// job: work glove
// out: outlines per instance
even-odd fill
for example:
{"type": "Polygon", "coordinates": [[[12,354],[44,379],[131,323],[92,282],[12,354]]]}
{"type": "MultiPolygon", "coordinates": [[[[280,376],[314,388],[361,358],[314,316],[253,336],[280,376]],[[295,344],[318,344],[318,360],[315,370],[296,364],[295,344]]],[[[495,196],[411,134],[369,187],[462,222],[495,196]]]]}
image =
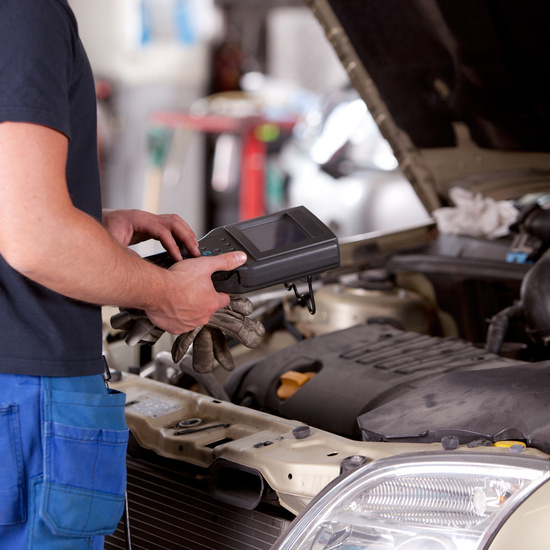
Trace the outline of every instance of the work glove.
{"type": "Polygon", "coordinates": [[[234,369],[235,365],[224,335],[231,337],[247,347],[253,349],[259,345],[265,332],[264,326],[258,321],[248,318],[254,306],[247,298],[241,297],[237,298],[232,297],[229,305],[216,311],[207,323],[177,337],[172,348],[172,359],[176,363],[182,360],[192,343],[193,345],[193,369],[200,373],[207,373],[213,371],[216,359],[223,368],[229,371],[234,369]]]}
{"type": "MultiPolygon", "coordinates": [[[[199,373],[207,373],[213,371],[216,359],[223,368],[230,371],[234,369],[235,365],[228,346],[225,335],[229,336],[249,348],[256,348],[260,343],[265,331],[264,326],[258,321],[248,318],[253,309],[253,305],[246,297],[232,297],[229,305],[216,311],[207,323],[177,337],[172,348],[172,360],[179,364],[193,343],[193,369],[199,373]]],[[[133,346],[140,342],[154,344],[164,332],[150,321],[143,310],[133,309],[124,309],[111,318],[111,325],[116,329],[120,329],[127,332],[125,340],[129,346],[133,346]]]]}

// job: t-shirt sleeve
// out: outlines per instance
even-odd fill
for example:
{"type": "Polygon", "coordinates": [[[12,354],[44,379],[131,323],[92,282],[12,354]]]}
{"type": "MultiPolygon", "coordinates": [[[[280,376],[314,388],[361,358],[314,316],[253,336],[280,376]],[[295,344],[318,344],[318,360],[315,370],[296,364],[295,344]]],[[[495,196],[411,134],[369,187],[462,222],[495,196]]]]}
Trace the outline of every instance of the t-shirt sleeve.
{"type": "Polygon", "coordinates": [[[1,0],[0,5],[0,121],[29,122],[44,125],[60,131],[70,138],[69,109],[69,81],[74,59],[74,38],[70,20],[59,0],[1,0]]]}

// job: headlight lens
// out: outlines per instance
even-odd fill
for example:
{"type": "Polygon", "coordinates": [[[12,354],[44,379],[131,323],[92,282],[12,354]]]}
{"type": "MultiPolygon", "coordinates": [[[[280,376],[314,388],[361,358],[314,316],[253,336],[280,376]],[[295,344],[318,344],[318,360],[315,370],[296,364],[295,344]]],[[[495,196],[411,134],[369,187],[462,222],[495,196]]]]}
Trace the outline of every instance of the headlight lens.
{"type": "Polygon", "coordinates": [[[546,460],[502,455],[454,454],[418,455],[379,460],[349,475],[325,491],[299,516],[286,536],[275,548],[279,550],[467,550],[481,548],[504,520],[520,503],[549,477],[549,464],[546,460]]]}

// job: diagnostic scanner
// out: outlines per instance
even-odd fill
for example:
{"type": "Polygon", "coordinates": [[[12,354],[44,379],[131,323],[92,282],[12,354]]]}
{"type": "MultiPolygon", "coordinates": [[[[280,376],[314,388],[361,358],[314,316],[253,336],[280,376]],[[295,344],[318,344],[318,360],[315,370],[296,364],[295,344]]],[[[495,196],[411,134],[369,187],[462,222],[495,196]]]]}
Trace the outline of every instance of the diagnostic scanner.
{"type": "MultiPolygon", "coordinates": [[[[266,288],[283,282],[289,289],[294,289],[298,298],[302,301],[308,297],[299,296],[293,282],[304,279],[309,283],[310,299],[314,309],[313,294],[311,284],[313,276],[340,266],[340,259],[338,239],[330,229],[305,207],[299,206],[248,220],[226,225],[212,230],[199,240],[199,249],[202,256],[212,256],[238,250],[243,251],[247,254],[247,262],[233,271],[213,273],[212,278],[214,286],[218,291],[230,294],[241,294],[266,288]]],[[[176,262],[165,252],[145,258],[162,267],[169,267],[176,262]]],[[[184,258],[191,258],[183,248],[182,253],[184,258]]]]}

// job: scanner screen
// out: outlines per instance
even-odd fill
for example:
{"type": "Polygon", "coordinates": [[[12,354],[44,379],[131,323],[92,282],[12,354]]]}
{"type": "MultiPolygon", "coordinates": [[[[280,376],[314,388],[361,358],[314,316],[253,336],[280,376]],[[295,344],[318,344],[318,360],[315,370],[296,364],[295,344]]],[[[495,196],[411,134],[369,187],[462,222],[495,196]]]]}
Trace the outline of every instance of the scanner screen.
{"type": "Polygon", "coordinates": [[[295,221],[286,214],[280,218],[241,230],[244,235],[251,241],[258,250],[262,252],[287,246],[310,238],[295,221]]]}

